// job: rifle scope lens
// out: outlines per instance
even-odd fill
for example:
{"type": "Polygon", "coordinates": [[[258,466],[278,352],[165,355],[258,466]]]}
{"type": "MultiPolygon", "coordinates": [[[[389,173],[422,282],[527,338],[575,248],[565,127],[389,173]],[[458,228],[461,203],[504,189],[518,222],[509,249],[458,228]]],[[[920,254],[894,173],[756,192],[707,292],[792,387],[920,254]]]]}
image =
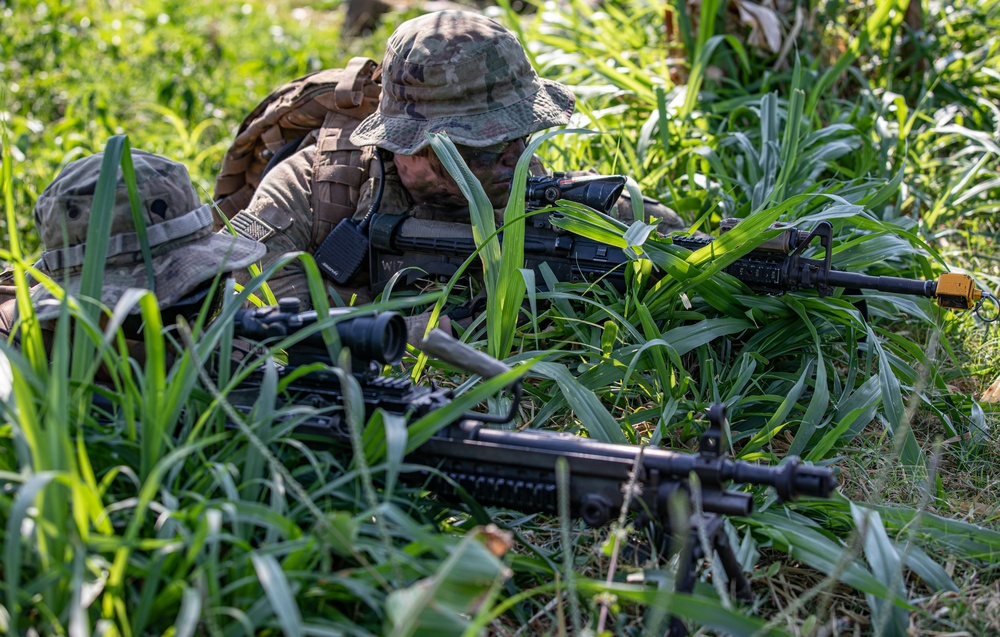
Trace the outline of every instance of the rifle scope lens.
{"type": "Polygon", "coordinates": [[[364,360],[372,360],[385,364],[394,365],[400,361],[405,348],[407,332],[405,320],[400,314],[393,312],[382,312],[375,314],[355,317],[337,323],[336,327],[342,344],[350,349],[353,358],[364,360]]]}

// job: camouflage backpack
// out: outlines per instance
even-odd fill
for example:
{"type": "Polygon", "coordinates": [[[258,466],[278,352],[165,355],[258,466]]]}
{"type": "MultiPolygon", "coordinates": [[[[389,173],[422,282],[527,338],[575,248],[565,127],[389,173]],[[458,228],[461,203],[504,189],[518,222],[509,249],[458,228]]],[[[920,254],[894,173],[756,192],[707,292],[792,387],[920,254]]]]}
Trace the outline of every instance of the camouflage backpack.
{"type": "MultiPolygon", "coordinates": [[[[342,69],[326,69],[289,82],[269,94],[242,122],[234,142],[225,155],[215,186],[215,202],[229,219],[248,205],[265,172],[298,150],[314,143],[318,149],[314,166],[313,209],[317,216],[316,233],[321,238],[333,227],[323,219],[353,215],[366,170],[362,150],[350,143],[349,137],[360,122],[376,110],[381,88],[374,76],[378,64],[369,58],[355,57],[342,69]]],[[[222,220],[216,220],[217,229],[222,227],[222,220]]]]}

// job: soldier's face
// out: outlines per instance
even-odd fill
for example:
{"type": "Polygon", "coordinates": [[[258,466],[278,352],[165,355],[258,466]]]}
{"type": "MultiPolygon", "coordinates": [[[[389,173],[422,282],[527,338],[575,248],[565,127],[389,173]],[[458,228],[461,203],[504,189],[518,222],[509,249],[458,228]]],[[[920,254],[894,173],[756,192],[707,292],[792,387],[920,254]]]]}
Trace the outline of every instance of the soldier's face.
{"type": "Polygon", "coordinates": [[[472,147],[456,145],[457,149],[473,173],[479,180],[495,208],[506,206],[510,193],[510,187],[516,165],[518,160],[525,149],[525,139],[522,138],[485,147],[472,147]]]}
{"type": "MultiPolygon", "coordinates": [[[[418,203],[467,206],[467,201],[460,189],[433,151],[428,146],[415,156],[396,156],[395,160],[402,183],[418,203]]],[[[486,194],[494,208],[501,208],[506,205],[510,194],[510,186],[517,161],[525,149],[525,139],[519,139],[483,148],[455,145],[460,154],[482,185],[486,194]]]]}

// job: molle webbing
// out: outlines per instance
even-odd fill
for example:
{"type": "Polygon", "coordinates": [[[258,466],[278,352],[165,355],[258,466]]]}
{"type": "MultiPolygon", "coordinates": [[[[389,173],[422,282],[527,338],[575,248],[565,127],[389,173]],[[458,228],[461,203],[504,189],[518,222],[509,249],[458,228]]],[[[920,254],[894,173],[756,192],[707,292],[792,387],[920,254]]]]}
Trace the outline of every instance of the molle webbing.
{"type": "Polygon", "coordinates": [[[350,136],[361,120],[345,118],[339,111],[329,111],[318,136],[313,171],[312,198],[313,218],[312,249],[319,245],[340,220],[352,217],[356,212],[362,186],[368,178],[368,166],[373,154],[368,150],[362,150],[350,143],[350,136]]]}
{"type": "MultiPolygon", "coordinates": [[[[317,139],[320,144],[316,168],[343,166],[347,168],[361,166],[360,149],[348,143],[349,135],[362,120],[376,110],[381,87],[372,80],[377,66],[375,61],[365,58],[353,58],[344,69],[326,69],[287,83],[270,94],[244,119],[234,142],[226,154],[215,187],[215,201],[229,219],[248,205],[270,160],[290,143],[299,149],[317,139]]],[[[319,201],[349,206],[357,201],[357,189],[362,177],[353,176],[353,171],[322,170],[316,172],[322,187],[313,193],[319,201]]],[[[343,214],[341,210],[324,205],[318,217],[324,219],[331,214],[335,216],[343,214]]]]}

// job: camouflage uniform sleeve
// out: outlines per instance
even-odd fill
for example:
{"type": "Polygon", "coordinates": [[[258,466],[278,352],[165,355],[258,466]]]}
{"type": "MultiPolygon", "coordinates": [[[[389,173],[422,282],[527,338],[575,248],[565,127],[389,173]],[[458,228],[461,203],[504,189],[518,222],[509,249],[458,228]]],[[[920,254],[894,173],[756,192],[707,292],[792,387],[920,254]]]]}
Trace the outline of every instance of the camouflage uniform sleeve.
{"type": "Polygon", "coordinates": [[[0,338],[5,339],[9,337],[14,325],[16,318],[16,299],[9,299],[0,303],[0,338]]]}
{"type": "MultiPolygon", "coordinates": [[[[263,271],[288,251],[310,251],[313,228],[313,215],[311,205],[311,192],[314,148],[310,147],[297,153],[274,168],[262,180],[247,208],[236,214],[231,221],[237,234],[262,242],[268,248],[259,265],[263,271]]],[[[292,297],[300,298],[304,307],[311,307],[306,277],[301,262],[294,260],[279,270],[267,282],[275,298],[292,297]]],[[[236,281],[245,285],[250,279],[249,271],[233,272],[236,281]]]]}
{"type": "MultiPolygon", "coordinates": [[[[658,232],[665,234],[687,229],[686,225],[676,212],[653,198],[643,196],[643,209],[646,219],[643,221],[648,221],[652,218],[658,220],[658,232]]],[[[632,200],[626,190],[616,202],[616,211],[618,219],[628,222],[633,221],[632,200]]]]}
{"type": "Polygon", "coordinates": [[[16,320],[16,289],[12,270],[6,269],[0,275],[0,337],[6,339],[10,334],[16,320]]]}

